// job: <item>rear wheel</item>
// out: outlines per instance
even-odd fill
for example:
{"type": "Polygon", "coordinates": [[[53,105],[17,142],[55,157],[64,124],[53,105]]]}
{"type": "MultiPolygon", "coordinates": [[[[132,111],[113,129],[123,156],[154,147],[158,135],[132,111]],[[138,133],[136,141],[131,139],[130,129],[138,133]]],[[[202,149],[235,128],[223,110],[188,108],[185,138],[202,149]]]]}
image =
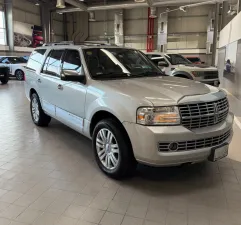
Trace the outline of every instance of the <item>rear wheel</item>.
{"type": "Polygon", "coordinates": [[[96,126],[94,130],[93,137],[92,142],[93,140],[93,146],[96,159],[98,165],[101,170],[106,174],[111,177],[116,179],[120,179],[125,177],[129,175],[132,175],[136,168],[136,162],[133,153],[131,145],[126,133],[121,129],[117,121],[113,119],[106,119],[99,122],[96,126]]]}
{"type": "Polygon", "coordinates": [[[24,80],[24,72],[21,70],[17,70],[15,73],[16,79],[21,81],[24,80]]]}
{"type": "Polygon", "coordinates": [[[41,104],[38,95],[35,93],[33,93],[31,97],[31,101],[30,106],[31,114],[33,122],[38,126],[48,126],[51,120],[51,117],[45,114],[41,106],[41,104]]]}
{"type": "Polygon", "coordinates": [[[9,76],[8,73],[5,73],[3,78],[0,79],[2,80],[0,80],[2,84],[7,84],[9,80],[9,76]]]}

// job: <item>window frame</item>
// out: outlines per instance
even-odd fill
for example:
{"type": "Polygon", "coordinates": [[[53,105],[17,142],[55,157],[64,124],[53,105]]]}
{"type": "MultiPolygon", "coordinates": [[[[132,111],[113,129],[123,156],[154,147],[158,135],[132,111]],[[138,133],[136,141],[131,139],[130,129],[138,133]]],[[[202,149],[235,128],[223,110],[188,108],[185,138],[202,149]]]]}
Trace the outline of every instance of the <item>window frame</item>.
{"type": "Polygon", "coordinates": [[[67,56],[68,51],[75,51],[79,54],[80,62],[80,63],[83,68],[83,64],[81,59],[81,55],[79,51],[80,50],[72,49],[65,49],[65,50],[62,57],[61,62],[61,69],[60,73],[63,69],[64,61],[66,54],[67,56]]]}
{"type": "Polygon", "coordinates": [[[4,40],[4,42],[5,43],[1,44],[0,45],[5,46],[7,45],[7,35],[6,22],[5,11],[1,9],[0,12],[2,14],[2,18],[1,18],[3,21],[3,27],[0,27],[1,30],[2,28],[3,32],[4,38],[3,36],[4,40]]]}
{"type": "Polygon", "coordinates": [[[60,74],[61,70],[60,70],[62,65],[62,61],[63,57],[65,54],[66,49],[51,49],[47,54],[42,66],[41,71],[42,74],[57,78],[60,78],[60,74]],[[43,70],[45,65],[47,64],[47,68],[46,69],[48,68],[48,64],[47,60],[49,61],[50,58],[48,57],[51,56],[52,52],[54,52],[55,51],[63,51],[63,52],[60,59],[60,64],[58,68],[58,74],[47,73],[47,69],[46,71],[43,70]]]}

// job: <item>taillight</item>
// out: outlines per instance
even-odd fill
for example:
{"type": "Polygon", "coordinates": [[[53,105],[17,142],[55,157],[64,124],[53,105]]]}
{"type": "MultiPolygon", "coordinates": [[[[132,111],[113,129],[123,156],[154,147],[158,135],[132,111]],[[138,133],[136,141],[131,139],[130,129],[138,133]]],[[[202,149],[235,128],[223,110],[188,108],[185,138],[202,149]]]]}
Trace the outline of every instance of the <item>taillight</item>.
{"type": "Polygon", "coordinates": [[[23,76],[23,80],[26,81],[26,76],[24,71],[23,74],[24,72],[23,76]]]}

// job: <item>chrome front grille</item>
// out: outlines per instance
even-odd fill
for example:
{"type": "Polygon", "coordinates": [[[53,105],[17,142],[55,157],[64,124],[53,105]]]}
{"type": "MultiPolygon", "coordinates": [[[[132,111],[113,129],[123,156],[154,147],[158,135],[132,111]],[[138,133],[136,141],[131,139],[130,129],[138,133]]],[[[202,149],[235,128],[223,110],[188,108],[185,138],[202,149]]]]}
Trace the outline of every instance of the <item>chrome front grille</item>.
{"type": "Polygon", "coordinates": [[[179,108],[182,121],[182,125],[189,129],[193,129],[198,128],[207,127],[220,123],[225,120],[228,114],[229,110],[229,104],[227,99],[226,97],[217,101],[200,103],[195,104],[183,105],[179,105],[179,108]]]}
{"type": "MultiPolygon", "coordinates": [[[[205,148],[218,146],[224,143],[230,136],[232,131],[230,129],[229,131],[219,136],[218,136],[202,139],[188,141],[176,142],[174,143],[178,146],[177,147],[175,151],[182,151],[195,150],[205,148]]],[[[160,142],[159,145],[159,151],[164,152],[172,151],[170,148],[171,142],[160,142]]]]}

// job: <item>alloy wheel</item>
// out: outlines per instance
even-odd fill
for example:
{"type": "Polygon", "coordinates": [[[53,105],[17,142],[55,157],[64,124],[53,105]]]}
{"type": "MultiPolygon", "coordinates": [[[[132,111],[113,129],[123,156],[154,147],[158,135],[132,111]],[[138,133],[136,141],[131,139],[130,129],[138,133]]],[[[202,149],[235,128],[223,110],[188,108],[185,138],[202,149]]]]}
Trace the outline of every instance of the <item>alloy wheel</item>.
{"type": "Polygon", "coordinates": [[[96,146],[97,152],[99,159],[104,167],[110,170],[114,170],[118,166],[120,154],[119,153],[119,148],[118,144],[114,135],[109,129],[105,128],[104,128],[100,130],[99,131],[96,137],[96,146]]]}
{"type": "Polygon", "coordinates": [[[35,122],[38,122],[39,118],[39,106],[38,102],[36,98],[33,98],[32,101],[32,112],[33,118],[35,122]]]}

